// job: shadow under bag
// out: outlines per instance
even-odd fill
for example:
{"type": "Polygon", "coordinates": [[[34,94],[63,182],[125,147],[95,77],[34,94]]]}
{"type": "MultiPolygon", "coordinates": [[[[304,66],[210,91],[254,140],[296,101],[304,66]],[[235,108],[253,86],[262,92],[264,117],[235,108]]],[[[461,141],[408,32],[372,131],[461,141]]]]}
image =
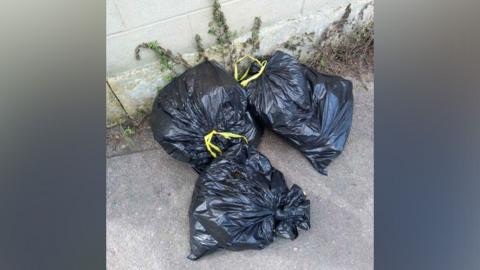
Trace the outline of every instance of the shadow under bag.
{"type": "Polygon", "coordinates": [[[281,172],[272,167],[267,158],[261,154],[253,147],[240,143],[230,148],[223,154],[214,160],[210,166],[201,174],[196,183],[189,211],[190,225],[190,240],[191,252],[188,259],[195,260],[220,248],[230,250],[261,249],[273,242],[275,235],[294,240],[298,235],[297,227],[306,230],[310,229],[310,202],[306,197],[301,188],[294,184],[289,190],[281,172]]]}
{"type": "Polygon", "coordinates": [[[200,172],[218,155],[230,146],[245,141],[253,145],[258,145],[263,130],[254,121],[247,109],[247,98],[245,92],[233,77],[214,61],[205,61],[189,69],[174,79],[160,91],[155,100],[152,108],[151,125],[155,140],[160,143],[166,152],[176,159],[191,164],[196,171],[200,172]]]}
{"type": "Polygon", "coordinates": [[[266,61],[251,65],[250,70],[257,74],[240,82],[247,89],[249,109],[255,117],[264,125],[270,128],[302,152],[305,157],[310,161],[316,170],[327,176],[327,167],[343,150],[347,140],[352,123],[353,105],[352,82],[337,76],[324,75],[300,63],[293,57],[281,51],[277,51],[266,61]]]}

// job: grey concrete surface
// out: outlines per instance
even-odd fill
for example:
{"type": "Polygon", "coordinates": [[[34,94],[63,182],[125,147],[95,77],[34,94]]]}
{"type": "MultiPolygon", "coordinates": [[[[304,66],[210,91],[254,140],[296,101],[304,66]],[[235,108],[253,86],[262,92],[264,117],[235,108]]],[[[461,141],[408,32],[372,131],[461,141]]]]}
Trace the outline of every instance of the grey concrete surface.
{"type": "Polygon", "coordinates": [[[197,175],[189,166],[170,157],[160,148],[107,158],[107,266],[108,270],[159,269],[315,269],[332,270],[341,269],[356,270],[373,269],[373,84],[371,76],[365,81],[369,89],[365,90],[357,82],[354,90],[355,102],[353,126],[349,140],[344,153],[331,164],[328,177],[321,175],[315,171],[301,154],[278,137],[270,132],[265,133],[259,150],[270,158],[273,165],[283,172],[289,184],[297,183],[305,190],[311,201],[311,219],[312,228],[308,231],[301,231],[299,237],[293,241],[278,239],[271,245],[262,250],[252,250],[236,252],[228,251],[219,251],[194,262],[185,259],[189,252],[189,233],[187,213],[194,185],[197,175]]]}

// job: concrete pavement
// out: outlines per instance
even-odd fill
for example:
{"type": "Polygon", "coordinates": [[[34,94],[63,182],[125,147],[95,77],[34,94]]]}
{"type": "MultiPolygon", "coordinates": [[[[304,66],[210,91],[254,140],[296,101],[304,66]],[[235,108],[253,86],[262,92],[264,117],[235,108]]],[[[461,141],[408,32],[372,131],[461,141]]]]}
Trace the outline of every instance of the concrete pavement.
{"type": "Polygon", "coordinates": [[[226,251],[219,251],[193,262],[185,258],[189,252],[189,232],[187,212],[197,175],[189,166],[170,157],[161,148],[155,147],[131,154],[123,154],[107,158],[107,268],[111,270],[156,269],[293,269],[356,270],[373,269],[373,88],[372,75],[366,79],[367,91],[359,83],[354,81],[354,94],[355,102],[353,126],[345,152],[330,165],[328,177],[319,175],[301,154],[273,133],[267,131],[262,140],[259,150],[268,157],[274,166],[283,172],[289,185],[296,183],[304,189],[311,201],[311,231],[300,231],[299,237],[294,241],[279,239],[263,250],[251,250],[238,252],[226,251]]]}

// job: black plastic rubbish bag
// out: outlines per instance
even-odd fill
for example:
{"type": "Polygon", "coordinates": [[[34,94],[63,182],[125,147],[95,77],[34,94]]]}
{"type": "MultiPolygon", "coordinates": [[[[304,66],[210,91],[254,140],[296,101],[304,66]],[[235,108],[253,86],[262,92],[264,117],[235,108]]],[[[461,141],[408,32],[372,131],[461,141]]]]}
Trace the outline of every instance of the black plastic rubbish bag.
{"type": "Polygon", "coordinates": [[[253,145],[258,145],[263,130],[253,120],[252,116],[247,110],[247,98],[245,92],[233,77],[214,61],[205,61],[187,70],[163,88],[156,97],[153,105],[151,123],[154,137],[171,156],[181,161],[190,163],[197,172],[201,172],[212,160],[212,159],[230,146],[244,140],[253,145]]]}
{"type": "Polygon", "coordinates": [[[306,230],[310,229],[310,203],[300,187],[293,185],[291,189],[287,187],[282,173],[272,167],[268,159],[252,147],[242,143],[231,147],[221,156],[215,159],[207,169],[201,174],[196,183],[189,211],[190,225],[190,240],[191,252],[188,259],[195,260],[220,248],[230,250],[261,249],[272,242],[275,235],[294,240],[298,235],[297,227],[306,230]]]}
{"type": "Polygon", "coordinates": [[[265,62],[254,64],[250,67],[250,73],[256,73],[255,79],[247,81],[250,77],[240,82],[248,92],[249,111],[262,123],[284,138],[302,152],[312,164],[316,170],[327,176],[326,168],[343,150],[347,140],[352,123],[353,105],[352,82],[337,76],[325,75],[299,63],[295,58],[281,51],[277,51],[265,62]]]}

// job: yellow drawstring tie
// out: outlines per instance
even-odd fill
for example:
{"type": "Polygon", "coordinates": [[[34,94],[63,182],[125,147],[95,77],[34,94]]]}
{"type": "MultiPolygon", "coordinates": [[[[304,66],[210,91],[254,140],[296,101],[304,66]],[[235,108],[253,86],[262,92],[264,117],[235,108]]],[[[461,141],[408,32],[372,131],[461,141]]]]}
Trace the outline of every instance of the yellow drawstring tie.
{"type": "Polygon", "coordinates": [[[207,149],[211,155],[216,159],[217,155],[215,151],[219,153],[219,154],[223,154],[220,148],[211,142],[212,139],[214,135],[220,135],[227,139],[234,139],[239,138],[243,139],[246,143],[248,143],[248,139],[244,136],[237,134],[229,132],[219,132],[213,129],[210,133],[204,136],[204,141],[207,149]]]}
{"type": "Polygon", "coordinates": [[[239,59],[234,63],[234,78],[238,81],[240,82],[241,86],[245,87],[253,80],[257,79],[263,72],[266,66],[267,62],[266,60],[265,60],[261,62],[257,59],[249,55],[245,55],[239,59]],[[246,77],[250,69],[250,66],[243,75],[239,78],[238,69],[238,64],[246,58],[249,58],[260,66],[260,71],[255,74],[249,78],[247,80],[246,77]]]}

